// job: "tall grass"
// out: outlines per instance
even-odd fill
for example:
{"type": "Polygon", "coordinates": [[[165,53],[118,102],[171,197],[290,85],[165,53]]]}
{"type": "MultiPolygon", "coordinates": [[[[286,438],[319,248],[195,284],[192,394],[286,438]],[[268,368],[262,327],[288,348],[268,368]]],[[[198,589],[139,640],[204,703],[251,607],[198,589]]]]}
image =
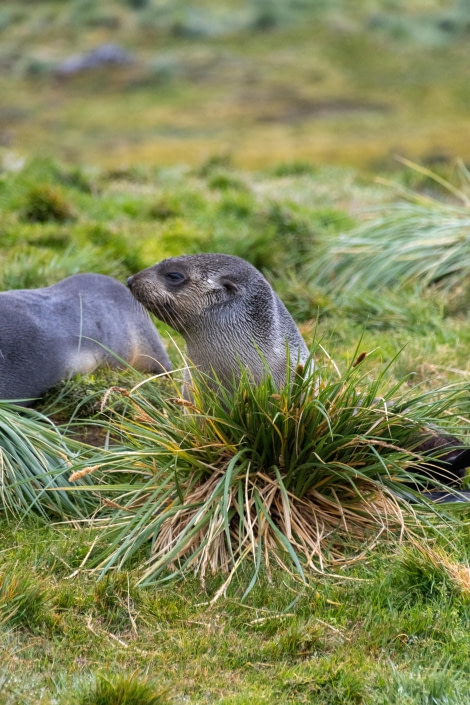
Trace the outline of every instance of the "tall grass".
{"type": "Polygon", "coordinates": [[[191,572],[199,576],[203,584],[207,575],[223,573],[228,577],[223,590],[243,564],[252,566],[246,592],[255,584],[260,574],[277,564],[305,579],[305,570],[321,571],[355,559],[382,537],[398,537],[417,524],[417,513],[438,511],[423,499],[413,510],[401,497],[420,497],[409,485],[419,481],[413,473],[421,457],[412,450],[421,440],[424,425],[456,421],[455,413],[464,398],[461,388],[446,388],[441,394],[401,396],[399,384],[389,383],[386,368],[370,383],[358,366],[351,366],[342,376],[328,360],[324,369],[307,372],[301,367],[280,392],[270,377],[255,387],[244,373],[236,391],[214,390],[200,377],[194,379],[194,398],[192,402],[157,392],[153,401],[140,385],[128,396],[129,412],[112,414],[110,424],[121,437],[121,447],[101,454],[93,463],[106,483],[93,488],[106,494],[103,502],[115,510],[103,527],[106,548],[94,561],[102,572],[131,563],[141,569],[140,583],[163,583],[191,572]]]}
{"type": "Polygon", "coordinates": [[[365,222],[346,234],[324,243],[322,254],[310,265],[310,276],[312,284],[337,294],[338,298],[345,299],[369,291],[376,292],[408,285],[418,285],[423,288],[433,285],[448,288],[456,288],[465,280],[470,267],[470,198],[467,194],[470,181],[468,173],[463,169],[464,187],[460,188],[426,169],[406,162],[413,168],[439,184],[446,191],[445,199],[420,194],[406,189],[402,190],[403,200],[393,203],[386,212],[365,222]]]}
{"type": "MultiPolygon", "coordinates": [[[[0,402],[0,509],[8,516],[23,517],[30,513],[38,514],[46,519],[57,518],[63,519],[70,518],[78,519],[90,515],[99,503],[99,499],[88,492],[74,493],[75,487],[69,484],[67,478],[71,464],[79,458],[81,453],[85,452],[86,446],[65,438],[54,424],[49,419],[33,409],[21,409],[5,402],[0,402]]],[[[86,484],[86,478],[79,482],[79,486],[86,484]]]]}

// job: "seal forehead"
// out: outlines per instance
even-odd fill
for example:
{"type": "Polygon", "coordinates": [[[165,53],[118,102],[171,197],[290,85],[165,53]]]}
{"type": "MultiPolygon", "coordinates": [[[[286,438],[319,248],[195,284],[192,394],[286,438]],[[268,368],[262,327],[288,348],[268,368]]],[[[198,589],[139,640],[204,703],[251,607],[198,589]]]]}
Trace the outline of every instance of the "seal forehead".
{"type": "Polygon", "coordinates": [[[216,253],[200,253],[202,254],[184,255],[177,257],[165,259],[157,265],[158,270],[163,273],[171,271],[172,268],[182,272],[193,278],[203,278],[209,280],[213,277],[230,276],[241,280],[248,277],[254,277],[261,278],[262,276],[250,263],[238,257],[231,255],[216,253]]]}

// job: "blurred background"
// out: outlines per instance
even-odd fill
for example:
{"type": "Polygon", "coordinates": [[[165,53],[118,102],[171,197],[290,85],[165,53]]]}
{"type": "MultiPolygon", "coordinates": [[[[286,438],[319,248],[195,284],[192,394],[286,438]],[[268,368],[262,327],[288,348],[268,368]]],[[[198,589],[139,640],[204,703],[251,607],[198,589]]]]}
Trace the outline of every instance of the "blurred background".
{"type": "Polygon", "coordinates": [[[177,163],[200,164],[212,155],[227,156],[237,167],[255,169],[293,160],[346,165],[375,170],[392,168],[396,154],[430,165],[470,157],[470,0],[200,0],[196,3],[178,0],[24,0],[0,3],[0,153],[5,161],[32,154],[80,164],[97,164],[106,168],[124,168],[136,163],[152,166],[177,163]]]}

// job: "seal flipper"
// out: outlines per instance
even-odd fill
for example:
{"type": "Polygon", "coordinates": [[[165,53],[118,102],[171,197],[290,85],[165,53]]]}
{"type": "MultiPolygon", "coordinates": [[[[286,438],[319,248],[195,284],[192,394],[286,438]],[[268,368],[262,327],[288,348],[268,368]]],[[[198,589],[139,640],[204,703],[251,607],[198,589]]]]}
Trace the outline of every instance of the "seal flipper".
{"type": "Polygon", "coordinates": [[[460,440],[453,436],[445,434],[438,433],[423,440],[413,449],[425,458],[429,456],[429,461],[425,460],[418,462],[409,468],[410,472],[419,476],[427,477],[449,486],[459,486],[465,474],[466,468],[470,466],[470,448],[463,446],[460,440]]]}

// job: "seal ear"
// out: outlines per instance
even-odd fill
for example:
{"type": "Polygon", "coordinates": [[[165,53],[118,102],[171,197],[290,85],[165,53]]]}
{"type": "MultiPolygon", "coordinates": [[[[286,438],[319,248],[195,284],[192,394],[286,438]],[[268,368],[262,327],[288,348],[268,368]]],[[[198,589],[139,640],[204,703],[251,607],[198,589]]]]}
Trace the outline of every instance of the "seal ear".
{"type": "Polygon", "coordinates": [[[239,287],[238,286],[233,280],[228,277],[225,276],[221,276],[219,280],[220,283],[225,289],[228,293],[233,294],[237,293],[239,291],[239,287]]]}

